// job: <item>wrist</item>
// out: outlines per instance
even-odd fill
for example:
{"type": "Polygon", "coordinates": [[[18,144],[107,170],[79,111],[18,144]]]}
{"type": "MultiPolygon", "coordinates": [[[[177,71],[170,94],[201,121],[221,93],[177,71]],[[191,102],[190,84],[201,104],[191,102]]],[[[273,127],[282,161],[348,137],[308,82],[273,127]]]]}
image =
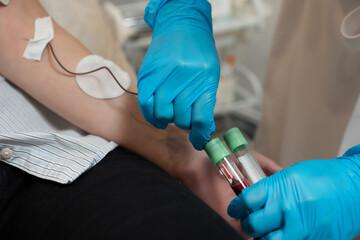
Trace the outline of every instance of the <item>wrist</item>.
{"type": "Polygon", "coordinates": [[[119,108],[122,118],[120,132],[116,133],[119,137],[117,143],[121,146],[126,148],[150,161],[160,167],[174,177],[180,179],[185,171],[186,162],[190,161],[194,152],[197,152],[192,146],[188,139],[188,135],[183,131],[174,126],[170,125],[165,130],[157,129],[146,122],[138,107],[136,99],[135,97],[124,94],[121,98],[121,107],[119,108]]]}

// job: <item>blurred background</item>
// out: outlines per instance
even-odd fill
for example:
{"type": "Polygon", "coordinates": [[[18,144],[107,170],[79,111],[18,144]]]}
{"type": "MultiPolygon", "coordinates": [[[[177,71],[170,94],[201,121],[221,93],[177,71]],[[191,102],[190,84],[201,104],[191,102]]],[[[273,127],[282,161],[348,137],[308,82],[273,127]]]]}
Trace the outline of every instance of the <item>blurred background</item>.
{"type": "MultiPolygon", "coordinates": [[[[267,65],[273,37],[282,0],[209,0],[212,5],[212,10],[214,34],[221,64],[221,75],[215,110],[216,136],[220,135],[228,129],[237,126],[243,131],[251,144],[257,126],[261,118],[263,89],[267,70],[267,65]]],[[[148,1],[140,0],[99,0],[105,14],[107,21],[113,25],[114,33],[117,44],[123,48],[135,72],[139,70],[146,51],[151,41],[152,31],[145,23],[143,19],[144,10],[148,1]]]]}

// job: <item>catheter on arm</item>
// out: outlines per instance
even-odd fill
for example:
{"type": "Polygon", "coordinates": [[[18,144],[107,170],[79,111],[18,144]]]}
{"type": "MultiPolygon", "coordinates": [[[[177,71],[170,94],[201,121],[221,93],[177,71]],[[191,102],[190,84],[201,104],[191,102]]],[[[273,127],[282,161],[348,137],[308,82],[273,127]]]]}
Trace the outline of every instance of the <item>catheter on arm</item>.
{"type": "Polygon", "coordinates": [[[106,99],[119,97],[121,95],[125,92],[136,95],[138,94],[127,90],[130,85],[130,78],[128,74],[121,69],[121,68],[111,61],[103,59],[101,56],[95,55],[89,55],[82,59],[78,64],[75,73],[63,66],[54,51],[53,47],[50,42],[54,37],[54,31],[51,18],[49,17],[35,19],[35,31],[34,38],[30,39],[24,53],[23,57],[32,60],[40,61],[44,50],[48,46],[55,60],[64,71],[75,76],[78,86],[87,94],[92,97],[100,99],[106,99]]]}

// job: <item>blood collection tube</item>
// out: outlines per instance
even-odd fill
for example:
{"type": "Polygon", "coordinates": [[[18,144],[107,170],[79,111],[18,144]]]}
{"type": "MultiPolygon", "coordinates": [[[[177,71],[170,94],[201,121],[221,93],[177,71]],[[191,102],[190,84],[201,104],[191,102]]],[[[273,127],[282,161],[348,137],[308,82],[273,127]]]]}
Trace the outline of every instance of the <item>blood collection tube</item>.
{"type": "Polygon", "coordinates": [[[229,183],[236,195],[240,194],[243,189],[249,186],[244,177],[236,165],[234,161],[230,158],[230,154],[225,145],[221,142],[219,138],[215,138],[206,144],[204,149],[215,166],[216,164],[219,169],[220,173],[224,176],[229,183]]]}
{"type": "Polygon", "coordinates": [[[241,172],[245,177],[248,183],[251,185],[266,177],[266,176],[259,164],[254,157],[248,147],[248,143],[238,128],[232,128],[224,133],[223,137],[227,144],[230,150],[235,156],[238,162],[237,166],[238,165],[241,172]]]}

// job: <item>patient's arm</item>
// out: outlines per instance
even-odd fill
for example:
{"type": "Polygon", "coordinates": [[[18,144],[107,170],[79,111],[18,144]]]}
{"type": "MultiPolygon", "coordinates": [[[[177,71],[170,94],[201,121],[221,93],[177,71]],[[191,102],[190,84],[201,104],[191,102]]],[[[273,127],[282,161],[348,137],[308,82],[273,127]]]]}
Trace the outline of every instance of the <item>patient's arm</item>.
{"type": "MultiPolygon", "coordinates": [[[[94,99],[83,93],[77,85],[73,76],[65,75],[53,60],[47,49],[44,53],[41,62],[27,60],[22,57],[27,43],[23,38],[33,38],[35,18],[44,17],[48,15],[36,0],[12,0],[8,7],[0,7],[0,73],[31,96],[50,109],[69,121],[88,132],[116,142],[120,145],[140,155],[156,164],[181,181],[212,207],[221,215],[229,221],[233,221],[226,215],[226,208],[231,199],[235,196],[231,189],[207,158],[204,152],[195,151],[188,140],[188,134],[171,125],[165,130],[159,130],[147,124],[138,108],[136,96],[125,94],[116,99],[106,100],[94,99]]],[[[55,36],[52,44],[60,61],[69,69],[74,71],[78,62],[90,53],[83,45],[54,22],[55,36]]],[[[261,164],[267,167],[267,172],[274,172],[279,169],[277,165],[266,158],[261,164]]],[[[236,222],[232,222],[236,227],[241,226],[236,222]]]]}

